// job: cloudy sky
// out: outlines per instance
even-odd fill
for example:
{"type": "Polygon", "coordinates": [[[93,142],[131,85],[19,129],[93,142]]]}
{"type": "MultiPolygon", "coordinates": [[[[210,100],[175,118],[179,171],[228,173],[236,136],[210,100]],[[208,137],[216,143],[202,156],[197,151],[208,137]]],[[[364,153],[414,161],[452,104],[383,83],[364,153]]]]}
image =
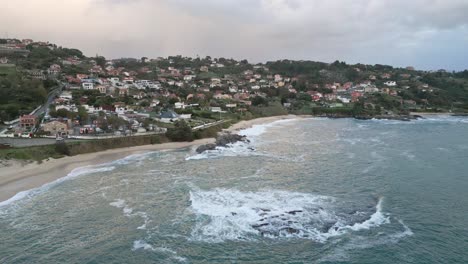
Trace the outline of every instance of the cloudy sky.
{"type": "Polygon", "coordinates": [[[0,18],[0,37],[32,38],[36,40],[47,40],[62,46],[80,48],[87,56],[103,55],[109,58],[146,56],[151,57],[175,55],[223,57],[241,59],[245,58],[253,62],[262,62],[279,59],[315,60],[328,62],[343,60],[349,63],[388,64],[396,66],[414,66],[419,69],[440,69],[459,70],[468,69],[468,0],[14,0],[0,0],[2,7],[0,18]]]}

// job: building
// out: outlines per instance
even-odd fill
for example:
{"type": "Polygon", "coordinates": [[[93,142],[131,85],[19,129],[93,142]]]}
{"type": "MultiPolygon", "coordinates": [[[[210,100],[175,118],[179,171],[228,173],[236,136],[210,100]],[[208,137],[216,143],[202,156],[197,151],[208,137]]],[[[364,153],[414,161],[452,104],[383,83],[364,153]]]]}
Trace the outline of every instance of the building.
{"type": "Polygon", "coordinates": [[[32,115],[24,115],[20,117],[20,122],[19,122],[21,127],[25,129],[29,129],[33,128],[36,124],[37,123],[37,119],[36,116],[32,115]]]}
{"type": "Polygon", "coordinates": [[[384,83],[386,86],[393,87],[397,85],[398,84],[394,81],[388,81],[384,83]]]}
{"type": "Polygon", "coordinates": [[[52,75],[55,76],[59,74],[60,74],[61,70],[61,66],[57,64],[52,64],[48,69],[47,71],[48,75],[52,75]]]}
{"type": "Polygon", "coordinates": [[[42,126],[42,130],[45,132],[50,134],[51,135],[61,135],[59,136],[66,135],[68,132],[68,125],[65,123],[64,123],[57,121],[52,121],[47,123],[46,123],[42,126]]]}
{"type": "Polygon", "coordinates": [[[86,83],[82,83],[82,88],[85,90],[93,90],[94,88],[94,87],[93,83],[85,82],[86,83]]]}
{"type": "Polygon", "coordinates": [[[179,115],[173,111],[172,110],[168,110],[161,113],[159,117],[161,122],[163,122],[168,123],[173,122],[179,119],[179,115]]]}

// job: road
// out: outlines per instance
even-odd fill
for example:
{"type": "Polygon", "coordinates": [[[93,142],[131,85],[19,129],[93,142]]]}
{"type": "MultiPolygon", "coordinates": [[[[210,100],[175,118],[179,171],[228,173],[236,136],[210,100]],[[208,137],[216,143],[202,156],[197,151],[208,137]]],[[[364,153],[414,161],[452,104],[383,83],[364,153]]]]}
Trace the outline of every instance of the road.
{"type": "Polygon", "coordinates": [[[49,107],[53,102],[56,97],[59,96],[62,90],[63,86],[64,85],[60,84],[59,85],[50,92],[49,91],[48,97],[46,102],[34,115],[38,117],[42,115],[43,114],[48,114],[49,110],[49,107]]]}
{"type": "MultiPolygon", "coordinates": [[[[52,145],[56,143],[56,139],[46,138],[0,138],[0,144],[3,144],[8,145],[12,147],[26,147],[35,146],[52,145]]],[[[83,140],[71,139],[66,139],[66,142],[70,142],[81,141],[83,140]]]]}

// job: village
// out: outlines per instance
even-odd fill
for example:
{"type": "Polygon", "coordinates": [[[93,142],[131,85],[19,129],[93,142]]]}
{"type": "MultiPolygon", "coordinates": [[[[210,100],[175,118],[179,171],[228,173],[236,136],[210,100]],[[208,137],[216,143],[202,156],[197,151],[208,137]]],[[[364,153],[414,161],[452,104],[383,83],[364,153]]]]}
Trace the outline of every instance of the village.
{"type": "MultiPolygon", "coordinates": [[[[279,70],[270,69],[267,64],[251,64],[246,61],[220,58],[190,58],[180,56],[150,59],[146,57],[139,59],[128,58],[107,60],[100,56],[87,58],[77,51],[77,55],[64,57],[54,57],[47,62],[48,67],[33,69],[17,68],[19,72],[30,78],[44,81],[51,80],[57,84],[45,105],[37,105],[38,109],[30,113],[22,114],[15,120],[3,120],[7,127],[0,133],[0,137],[48,137],[60,139],[65,138],[103,138],[154,133],[164,133],[176,120],[185,120],[193,129],[202,128],[229,119],[252,115],[253,109],[264,106],[275,107],[282,113],[293,112],[304,106],[309,109],[351,109],[355,103],[360,103],[367,109],[378,109],[380,114],[393,114],[394,109],[378,105],[367,98],[378,93],[395,102],[396,106],[405,109],[419,109],[428,106],[428,99],[414,100],[406,99],[401,95],[410,89],[416,89],[422,93],[432,93],[436,89],[421,81],[417,71],[411,67],[398,71],[392,70],[370,74],[361,67],[346,69],[353,72],[359,81],[313,83],[301,74],[282,74],[279,70]]],[[[62,49],[53,44],[26,39],[21,41],[17,40],[9,40],[0,46],[0,62],[4,67],[14,65],[11,56],[28,59],[35,50],[47,49],[51,51],[62,49]]],[[[334,73],[325,68],[318,72],[323,80],[341,79],[327,76],[334,73]]]]}

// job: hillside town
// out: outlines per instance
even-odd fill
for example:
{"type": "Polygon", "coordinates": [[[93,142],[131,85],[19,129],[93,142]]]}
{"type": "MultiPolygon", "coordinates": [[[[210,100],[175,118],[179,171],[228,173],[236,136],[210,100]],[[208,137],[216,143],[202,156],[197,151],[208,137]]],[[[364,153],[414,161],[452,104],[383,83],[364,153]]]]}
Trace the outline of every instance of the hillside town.
{"type": "Polygon", "coordinates": [[[453,101],[444,87],[436,87],[434,77],[450,74],[443,70],[432,72],[416,71],[413,67],[397,68],[381,65],[348,65],[343,62],[325,63],[286,60],[274,62],[252,64],[247,61],[221,58],[192,58],[179,56],[151,58],[146,57],[138,58],[106,59],[102,56],[86,57],[79,50],[63,48],[48,42],[40,42],[29,39],[4,39],[0,45],[0,78],[5,79],[2,89],[7,89],[6,84],[10,75],[19,75],[21,80],[29,79],[41,86],[42,101],[30,104],[29,109],[14,106],[14,101],[4,98],[4,107],[0,109],[2,121],[5,125],[0,137],[43,137],[66,138],[118,136],[151,133],[163,133],[178,120],[184,120],[193,129],[202,128],[226,120],[292,113],[297,114],[310,114],[334,117],[379,116],[388,117],[420,111],[451,111],[454,104],[466,108],[466,101],[453,101]]]}

